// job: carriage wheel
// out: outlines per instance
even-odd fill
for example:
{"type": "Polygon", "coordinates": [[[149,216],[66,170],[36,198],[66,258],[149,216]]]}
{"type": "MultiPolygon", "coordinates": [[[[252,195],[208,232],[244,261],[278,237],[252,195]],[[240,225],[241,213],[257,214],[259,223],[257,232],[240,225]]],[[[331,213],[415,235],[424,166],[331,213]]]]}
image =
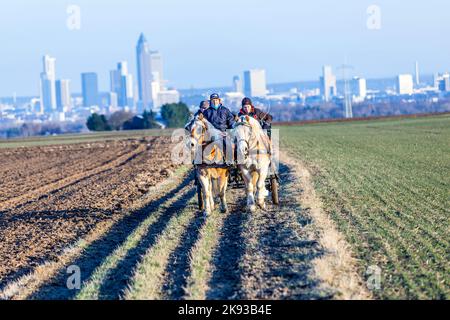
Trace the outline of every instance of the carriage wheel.
{"type": "Polygon", "coordinates": [[[272,200],[272,201],[274,205],[279,205],[279,197],[278,190],[279,186],[278,181],[276,177],[272,177],[270,181],[272,200]]]}
{"type": "Polygon", "coordinates": [[[199,209],[201,211],[205,210],[204,209],[204,205],[202,192],[202,188],[199,182],[197,185],[197,193],[199,209]]]}

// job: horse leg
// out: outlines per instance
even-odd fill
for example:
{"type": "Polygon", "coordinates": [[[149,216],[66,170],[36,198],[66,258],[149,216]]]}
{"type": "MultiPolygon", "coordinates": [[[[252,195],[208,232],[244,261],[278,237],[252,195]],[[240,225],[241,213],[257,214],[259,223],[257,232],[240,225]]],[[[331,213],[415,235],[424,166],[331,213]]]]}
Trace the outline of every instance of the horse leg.
{"type": "Polygon", "coordinates": [[[259,176],[259,175],[258,171],[253,171],[252,174],[252,183],[254,187],[254,193],[256,196],[258,182],[259,176]]]}
{"type": "Polygon", "coordinates": [[[243,169],[242,172],[242,176],[243,176],[246,187],[247,197],[247,207],[250,211],[251,212],[255,212],[256,210],[254,194],[254,190],[253,179],[252,174],[247,169],[243,169]]]}
{"type": "Polygon", "coordinates": [[[201,185],[203,191],[202,194],[204,206],[204,210],[203,212],[204,216],[208,216],[211,212],[210,195],[210,191],[209,193],[210,187],[210,179],[208,175],[204,173],[202,173],[198,175],[198,179],[201,185]]]}
{"type": "Polygon", "coordinates": [[[219,180],[220,186],[220,194],[221,208],[221,212],[223,213],[227,213],[228,211],[227,201],[226,198],[226,194],[228,183],[228,171],[225,171],[221,176],[219,180]]]}
{"type": "Polygon", "coordinates": [[[214,197],[215,192],[214,183],[215,183],[213,178],[210,178],[209,190],[208,194],[209,196],[210,206],[211,212],[215,210],[215,206],[214,197]]]}
{"type": "Polygon", "coordinates": [[[263,209],[265,209],[265,197],[267,196],[267,192],[265,184],[265,181],[267,177],[268,173],[268,168],[264,167],[259,170],[259,176],[257,184],[257,202],[259,207],[263,209]]]}

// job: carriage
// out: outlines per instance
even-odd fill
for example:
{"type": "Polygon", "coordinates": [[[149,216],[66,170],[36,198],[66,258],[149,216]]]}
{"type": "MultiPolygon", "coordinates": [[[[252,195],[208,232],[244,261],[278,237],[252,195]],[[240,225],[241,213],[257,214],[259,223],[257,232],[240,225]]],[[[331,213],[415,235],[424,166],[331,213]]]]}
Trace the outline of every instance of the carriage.
{"type": "Polygon", "coordinates": [[[225,133],[217,129],[200,114],[194,118],[189,137],[188,142],[195,165],[197,191],[199,208],[207,216],[214,207],[214,198],[218,192],[222,213],[227,211],[226,191],[228,187],[235,189],[252,188],[256,193],[243,192],[247,195],[247,207],[253,213],[258,206],[265,209],[266,189],[270,194],[274,205],[279,205],[279,198],[278,193],[279,181],[271,138],[263,131],[259,122],[255,119],[248,116],[242,116],[237,119],[231,135],[225,133]]]}

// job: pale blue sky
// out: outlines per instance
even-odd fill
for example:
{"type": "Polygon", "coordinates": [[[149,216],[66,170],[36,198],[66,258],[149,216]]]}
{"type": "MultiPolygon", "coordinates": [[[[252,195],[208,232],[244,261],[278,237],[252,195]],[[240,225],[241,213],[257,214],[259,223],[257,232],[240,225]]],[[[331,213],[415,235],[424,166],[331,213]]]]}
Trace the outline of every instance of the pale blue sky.
{"type": "Polygon", "coordinates": [[[367,77],[383,77],[407,72],[412,73],[415,60],[419,60],[423,73],[450,70],[450,2],[446,0],[340,0],[320,0],[308,1],[286,0],[107,0],[7,0],[0,5],[0,44],[0,96],[7,96],[15,92],[19,95],[38,95],[41,56],[47,53],[57,58],[57,77],[72,79],[74,92],[80,91],[80,73],[90,71],[98,72],[101,90],[108,90],[109,72],[119,60],[128,60],[135,76],[135,46],[140,32],[144,32],[152,48],[162,52],[165,62],[165,75],[173,86],[181,88],[229,85],[233,76],[249,68],[266,68],[269,82],[282,82],[318,79],[323,64],[340,65],[345,57],[355,68],[355,72],[367,77]],[[81,31],[70,31],[66,26],[67,15],[66,8],[70,3],[81,6],[81,31]],[[381,30],[374,31],[367,28],[367,6],[377,4],[381,9],[381,30]]]}

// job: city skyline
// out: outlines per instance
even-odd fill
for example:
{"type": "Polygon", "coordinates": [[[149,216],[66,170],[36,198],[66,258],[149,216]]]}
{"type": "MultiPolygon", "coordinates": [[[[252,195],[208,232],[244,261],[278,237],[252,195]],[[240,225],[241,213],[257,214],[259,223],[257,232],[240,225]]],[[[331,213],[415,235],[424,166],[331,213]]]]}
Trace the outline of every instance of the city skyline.
{"type": "MultiPolygon", "coordinates": [[[[2,41],[7,44],[2,53],[0,67],[3,71],[0,80],[0,96],[12,96],[15,91],[19,96],[34,95],[40,89],[34,74],[40,71],[35,62],[47,53],[58,58],[58,73],[62,78],[77,79],[79,73],[89,71],[98,72],[100,91],[106,91],[109,81],[107,72],[116,61],[130,61],[130,70],[135,74],[136,37],[143,30],[152,49],[157,47],[166,60],[165,77],[174,87],[181,89],[211,87],[228,85],[231,76],[247,69],[265,68],[271,83],[276,83],[316,79],[322,65],[341,65],[347,55],[349,63],[357,67],[354,73],[370,78],[383,78],[405,73],[414,73],[412,65],[418,60],[421,64],[421,74],[431,74],[450,70],[448,55],[450,46],[437,35],[449,32],[450,27],[445,21],[445,5],[433,0],[427,2],[402,4],[382,0],[377,2],[381,10],[381,26],[379,30],[367,29],[368,9],[372,1],[353,1],[344,7],[331,1],[321,0],[314,4],[299,4],[288,1],[260,3],[255,1],[218,3],[213,5],[207,1],[196,1],[185,3],[175,0],[145,4],[136,1],[118,2],[113,5],[75,1],[81,9],[81,30],[69,30],[66,25],[68,17],[66,4],[41,5],[20,0],[14,3],[4,5],[5,18],[0,24],[9,33],[0,35],[2,41]],[[215,19],[209,12],[212,7],[219,13],[215,19]],[[221,50],[212,50],[214,42],[221,50]]],[[[73,80],[72,92],[80,92],[81,84],[73,80]]]]}
{"type": "MultiPolygon", "coordinates": [[[[200,90],[209,90],[215,88],[223,89],[228,88],[236,89],[236,80],[239,80],[242,87],[242,93],[246,93],[251,96],[250,92],[245,90],[245,76],[247,72],[261,71],[265,74],[263,82],[265,86],[298,83],[309,83],[316,82],[318,87],[321,91],[321,95],[328,97],[327,101],[333,96],[340,94],[336,87],[335,83],[344,82],[342,75],[337,71],[343,66],[322,65],[315,78],[311,79],[298,79],[291,81],[274,82],[267,78],[265,68],[251,69],[241,70],[238,75],[230,75],[228,82],[222,85],[204,87],[176,88],[178,90],[185,91],[193,89],[200,90]],[[325,70],[333,76],[332,82],[333,92],[325,95],[323,79],[325,70]]],[[[105,73],[93,71],[89,72],[79,72],[78,78],[84,74],[96,74],[98,85],[98,94],[111,93],[118,93],[117,99],[120,99],[121,82],[124,81],[129,84],[125,86],[130,94],[130,98],[135,98],[136,103],[140,101],[139,86],[137,78],[138,70],[134,73],[130,69],[128,61],[121,61],[116,63],[118,70],[110,70],[105,73]],[[127,79],[123,80],[122,79],[114,80],[117,72],[119,77],[122,77],[121,72],[122,64],[126,75],[127,79]],[[98,79],[106,76],[108,80],[108,85],[103,88],[98,79]],[[115,87],[118,82],[120,84],[115,87]]],[[[448,71],[440,70],[432,74],[420,71],[420,77],[417,76],[419,65],[418,61],[415,61],[411,68],[410,72],[393,74],[383,77],[368,77],[362,73],[357,73],[353,72],[352,76],[347,75],[347,80],[356,79],[361,77],[365,80],[379,80],[392,79],[398,82],[398,77],[402,75],[409,75],[414,78],[414,86],[426,84],[415,81],[421,77],[438,77],[449,73],[448,71]]],[[[70,81],[70,91],[72,96],[83,96],[83,82],[82,77],[80,83],[79,90],[73,90],[73,79],[69,79],[63,77],[52,75],[55,83],[59,81],[70,81]]],[[[23,97],[37,97],[42,99],[42,87],[35,94],[25,95],[17,94],[17,90],[9,95],[0,96],[0,98],[23,97]]],[[[46,59],[51,59],[54,70],[57,58],[53,57],[46,53],[40,60],[44,60],[44,67],[46,59]]],[[[163,90],[167,80],[160,80],[158,76],[155,81],[151,81],[153,86],[157,82],[163,90]]],[[[55,106],[51,109],[56,109],[56,96],[58,92],[55,87],[55,106]]],[[[40,79],[41,83],[45,72],[41,72],[40,79]]],[[[151,51],[157,53],[160,58],[160,51],[151,51]]],[[[127,104],[123,102],[123,107],[127,104]]]]}

